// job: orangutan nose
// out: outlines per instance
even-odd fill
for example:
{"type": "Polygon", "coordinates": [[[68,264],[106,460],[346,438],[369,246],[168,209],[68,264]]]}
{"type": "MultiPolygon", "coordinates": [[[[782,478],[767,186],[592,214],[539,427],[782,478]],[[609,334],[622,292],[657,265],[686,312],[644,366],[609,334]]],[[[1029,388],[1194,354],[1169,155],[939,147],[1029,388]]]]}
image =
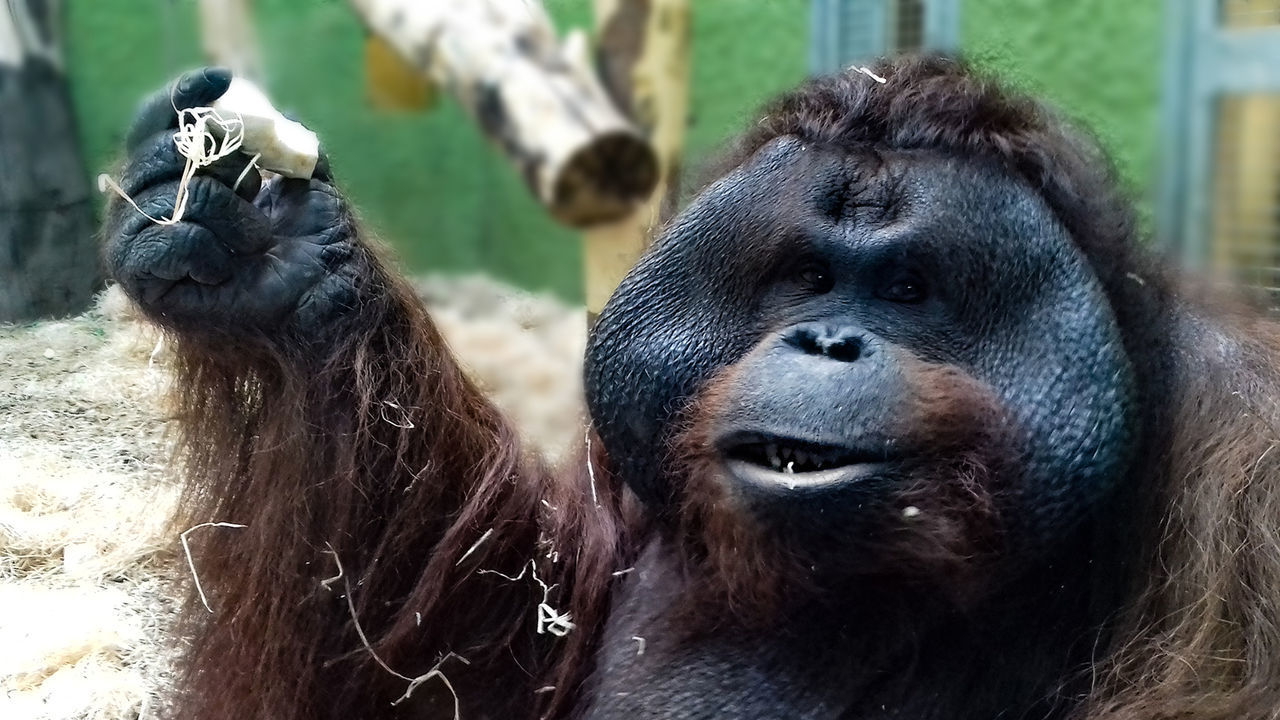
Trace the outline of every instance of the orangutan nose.
{"type": "Polygon", "coordinates": [[[810,355],[822,356],[836,361],[850,363],[856,361],[867,353],[862,331],[854,327],[818,322],[800,323],[787,329],[783,336],[784,342],[810,355]]]}

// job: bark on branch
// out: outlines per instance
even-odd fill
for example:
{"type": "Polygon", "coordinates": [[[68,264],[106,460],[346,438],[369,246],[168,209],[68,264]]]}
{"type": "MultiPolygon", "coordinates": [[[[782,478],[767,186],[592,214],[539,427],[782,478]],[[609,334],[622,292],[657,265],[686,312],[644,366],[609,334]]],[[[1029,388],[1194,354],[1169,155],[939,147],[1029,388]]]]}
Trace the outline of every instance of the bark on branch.
{"type": "Polygon", "coordinates": [[[447,88],[518,167],[532,189],[556,219],[572,226],[583,227],[624,217],[649,196],[658,180],[657,160],[649,142],[612,104],[592,69],[585,37],[578,33],[560,43],[540,3],[521,0],[349,0],[370,30],[383,39],[441,88],[447,88]]]}
{"type": "Polygon", "coordinates": [[[584,235],[585,291],[588,313],[598,314],[614,290],[646,248],[655,232],[675,211],[684,136],[687,123],[690,39],[690,0],[595,0],[600,66],[607,87],[615,101],[645,133],[658,158],[659,180],[649,198],[624,218],[589,229],[584,235]]]}

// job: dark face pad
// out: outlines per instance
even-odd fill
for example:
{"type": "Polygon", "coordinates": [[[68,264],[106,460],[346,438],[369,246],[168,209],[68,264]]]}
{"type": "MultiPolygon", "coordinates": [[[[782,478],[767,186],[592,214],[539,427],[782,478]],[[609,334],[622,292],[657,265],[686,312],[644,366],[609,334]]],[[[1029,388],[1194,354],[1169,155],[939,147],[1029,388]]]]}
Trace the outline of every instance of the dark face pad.
{"type": "Polygon", "coordinates": [[[587,400],[594,422],[619,473],[655,511],[667,511],[675,494],[666,459],[682,411],[710,377],[790,325],[838,318],[868,330],[896,350],[936,363],[952,364],[990,386],[1007,409],[1022,448],[1016,487],[1036,498],[1014,519],[1032,536],[1051,537],[1049,530],[1075,521],[1113,482],[1128,460],[1132,374],[1107,298],[1069,235],[1035,192],[1006,172],[981,160],[963,160],[922,153],[848,153],[780,137],[712,186],[685,211],[625,279],[602,314],[589,342],[586,370],[587,400]],[[930,289],[928,301],[909,307],[880,299],[877,282],[903,263],[922,273],[930,289]],[[819,258],[834,276],[835,286],[819,295],[796,292],[788,271],[801,256],[819,258]]]}

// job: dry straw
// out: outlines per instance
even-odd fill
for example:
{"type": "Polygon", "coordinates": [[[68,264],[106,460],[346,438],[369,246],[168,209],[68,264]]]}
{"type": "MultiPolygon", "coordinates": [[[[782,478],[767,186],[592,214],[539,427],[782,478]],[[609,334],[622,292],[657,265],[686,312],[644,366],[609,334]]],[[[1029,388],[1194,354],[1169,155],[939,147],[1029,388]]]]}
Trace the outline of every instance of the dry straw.
{"type": "MultiPolygon", "coordinates": [[[[241,149],[244,137],[244,120],[237,114],[233,117],[225,117],[212,107],[201,107],[178,110],[175,104],[174,108],[179,117],[179,126],[173,137],[174,143],[179,152],[186,160],[177,191],[174,210],[170,218],[157,218],[145,212],[110,176],[105,173],[99,176],[99,190],[103,192],[110,188],[140,213],[158,225],[171,225],[180,222],[184,216],[189,196],[189,186],[197,170],[209,166],[241,149]]],[[[234,183],[237,188],[247,173],[254,169],[259,156],[255,155],[234,183]]]]}
{"type": "Polygon", "coordinates": [[[470,664],[466,659],[453,653],[446,654],[427,672],[415,677],[406,676],[390,667],[376,652],[360,624],[352,596],[350,584],[338,554],[331,544],[326,543],[328,553],[333,556],[338,575],[321,583],[327,590],[335,580],[342,579],[344,586],[344,597],[357,635],[373,660],[388,673],[409,683],[403,695],[390,704],[395,706],[408,699],[419,686],[432,679],[439,679],[451,694],[454,706],[453,720],[460,720],[460,701],[452,684],[439,668],[449,659],[455,659],[466,664],[470,664]]]}

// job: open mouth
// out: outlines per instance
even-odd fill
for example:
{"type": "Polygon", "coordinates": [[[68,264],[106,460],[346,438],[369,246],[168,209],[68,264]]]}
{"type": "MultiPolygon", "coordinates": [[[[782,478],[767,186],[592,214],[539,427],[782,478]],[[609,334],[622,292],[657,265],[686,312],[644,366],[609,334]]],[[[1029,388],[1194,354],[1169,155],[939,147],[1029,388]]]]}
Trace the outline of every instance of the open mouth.
{"type": "Polygon", "coordinates": [[[738,475],[750,480],[784,484],[790,486],[827,484],[851,479],[869,466],[881,464],[890,459],[882,452],[873,453],[842,446],[817,443],[790,438],[752,434],[735,437],[731,442],[723,444],[722,454],[730,468],[738,475]]]}

